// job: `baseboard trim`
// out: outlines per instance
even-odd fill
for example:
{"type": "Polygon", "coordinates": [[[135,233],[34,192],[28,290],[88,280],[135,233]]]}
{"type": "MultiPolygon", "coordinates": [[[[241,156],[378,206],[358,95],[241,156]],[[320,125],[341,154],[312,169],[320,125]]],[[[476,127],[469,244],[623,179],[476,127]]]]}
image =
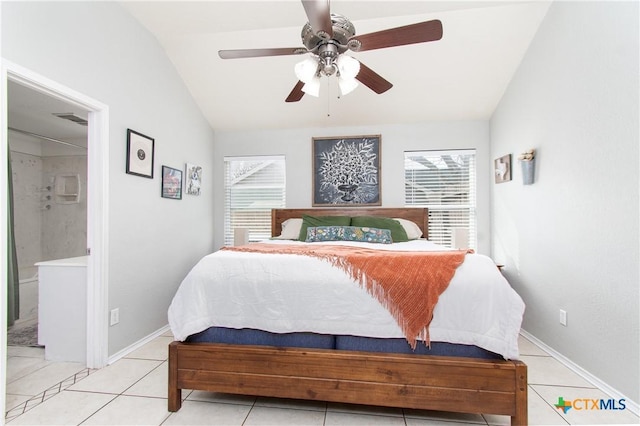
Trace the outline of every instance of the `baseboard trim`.
{"type": "Polygon", "coordinates": [[[548,353],[555,359],[580,376],[584,379],[598,388],[616,400],[625,398],[626,408],[633,413],[640,416],[640,407],[638,403],[633,401],[600,379],[593,375],[538,339],[534,336],[521,328],[521,334],[526,338],[546,352],[548,353]]]}
{"type": "Polygon", "coordinates": [[[147,343],[160,336],[171,329],[168,324],[158,330],[129,346],[121,350],[108,358],[107,364],[109,365],[119,360],[134,351],[138,349],[147,343]]]}

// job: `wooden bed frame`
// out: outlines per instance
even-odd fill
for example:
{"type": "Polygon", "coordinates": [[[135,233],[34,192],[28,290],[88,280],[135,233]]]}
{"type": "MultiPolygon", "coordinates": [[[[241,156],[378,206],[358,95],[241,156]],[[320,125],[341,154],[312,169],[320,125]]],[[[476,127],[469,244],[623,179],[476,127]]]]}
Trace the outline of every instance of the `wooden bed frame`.
{"type": "MultiPolygon", "coordinates": [[[[298,348],[280,348],[264,346],[172,342],[169,347],[168,411],[179,411],[182,401],[181,389],[188,389],[248,395],[301,399],[466,413],[476,413],[506,415],[511,417],[511,425],[527,425],[527,366],[521,361],[362,352],[298,348]]],[[[272,234],[279,235],[282,221],[305,214],[324,215],[375,215],[412,220],[418,224],[426,236],[427,224],[427,210],[419,208],[318,208],[314,209],[275,209],[272,214],[272,234]]]]}

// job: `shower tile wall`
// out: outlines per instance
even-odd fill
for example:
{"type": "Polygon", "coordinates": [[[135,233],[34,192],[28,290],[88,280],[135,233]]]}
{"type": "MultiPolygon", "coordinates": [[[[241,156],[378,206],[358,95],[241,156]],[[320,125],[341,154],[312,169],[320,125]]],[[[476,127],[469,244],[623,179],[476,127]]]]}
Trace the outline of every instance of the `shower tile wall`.
{"type": "Polygon", "coordinates": [[[35,276],[37,269],[34,264],[42,260],[41,238],[42,210],[46,204],[44,198],[51,193],[43,191],[42,168],[42,158],[34,155],[11,151],[11,160],[13,187],[14,228],[20,280],[25,280],[35,276]]]}
{"type": "Polygon", "coordinates": [[[80,174],[80,195],[78,203],[70,204],[61,204],[56,201],[56,195],[52,193],[51,208],[42,212],[42,252],[43,260],[50,260],[81,256],[86,255],[87,239],[87,155],[82,156],[65,156],[43,157],[43,181],[54,188],[56,176],[67,174],[80,174]]]}
{"type": "Polygon", "coordinates": [[[33,264],[40,261],[82,256],[86,254],[87,226],[86,178],[87,174],[87,156],[61,156],[41,157],[12,151],[12,167],[14,188],[14,222],[18,260],[21,279],[33,277],[37,271],[33,264]],[[81,189],[79,204],[60,204],[56,202],[55,191],[55,176],[68,173],[79,174],[81,189]],[[48,186],[52,190],[45,190],[48,186]]]}

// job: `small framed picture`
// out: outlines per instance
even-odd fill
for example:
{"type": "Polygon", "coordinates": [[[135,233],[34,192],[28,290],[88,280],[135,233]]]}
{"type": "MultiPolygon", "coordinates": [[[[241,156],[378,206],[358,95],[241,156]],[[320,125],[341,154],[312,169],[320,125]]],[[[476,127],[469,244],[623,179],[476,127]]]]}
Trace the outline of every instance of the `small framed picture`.
{"type": "Polygon", "coordinates": [[[502,183],[507,182],[512,180],[511,173],[511,154],[508,154],[494,160],[495,183],[502,183]]]}
{"type": "Polygon", "coordinates": [[[185,189],[185,193],[191,195],[199,196],[201,192],[202,174],[202,167],[194,164],[186,163],[185,170],[186,176],[185,189]]]}
{"type": "Polygon", "coordinates": [[[162,165],[162,189],[161,196],[164,198],[176,199],[180,200],[182,197],[182,170],[177,169],[162,165]]]}
{"type": "Polygon", "coordinates": [[[133,130],[127,128],[127,148],[126,169],[126,173],[148,178],[153,179],[154,165],[154,139],[133,130]]]}

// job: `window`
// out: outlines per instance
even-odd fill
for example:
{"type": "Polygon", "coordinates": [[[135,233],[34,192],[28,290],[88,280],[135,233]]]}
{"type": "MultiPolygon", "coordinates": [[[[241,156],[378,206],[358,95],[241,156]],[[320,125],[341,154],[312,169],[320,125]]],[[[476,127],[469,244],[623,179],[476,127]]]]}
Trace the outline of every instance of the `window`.
{"type": "Polygon", "coordinates": [[[225,157],[225,222],[224,245],[233,245],[234,228],[245,228],[249,230],[249,241],[256,241],[271,238],[271,209],[285,207],[285,156],[260,156],[256,157],[225,157]]]}
{"type": "Polygon", "coordinates": [[[465,228],[468,232],[468,247],[475,248],[477,239],[476,230],[476,183],[475,150],[452,150],[450,151],[427,151],[405,152],[405,205],[425,207],[429,208],[429,240],[448,247],[452,245],[452,236],[455,228],[465,228]]]}

